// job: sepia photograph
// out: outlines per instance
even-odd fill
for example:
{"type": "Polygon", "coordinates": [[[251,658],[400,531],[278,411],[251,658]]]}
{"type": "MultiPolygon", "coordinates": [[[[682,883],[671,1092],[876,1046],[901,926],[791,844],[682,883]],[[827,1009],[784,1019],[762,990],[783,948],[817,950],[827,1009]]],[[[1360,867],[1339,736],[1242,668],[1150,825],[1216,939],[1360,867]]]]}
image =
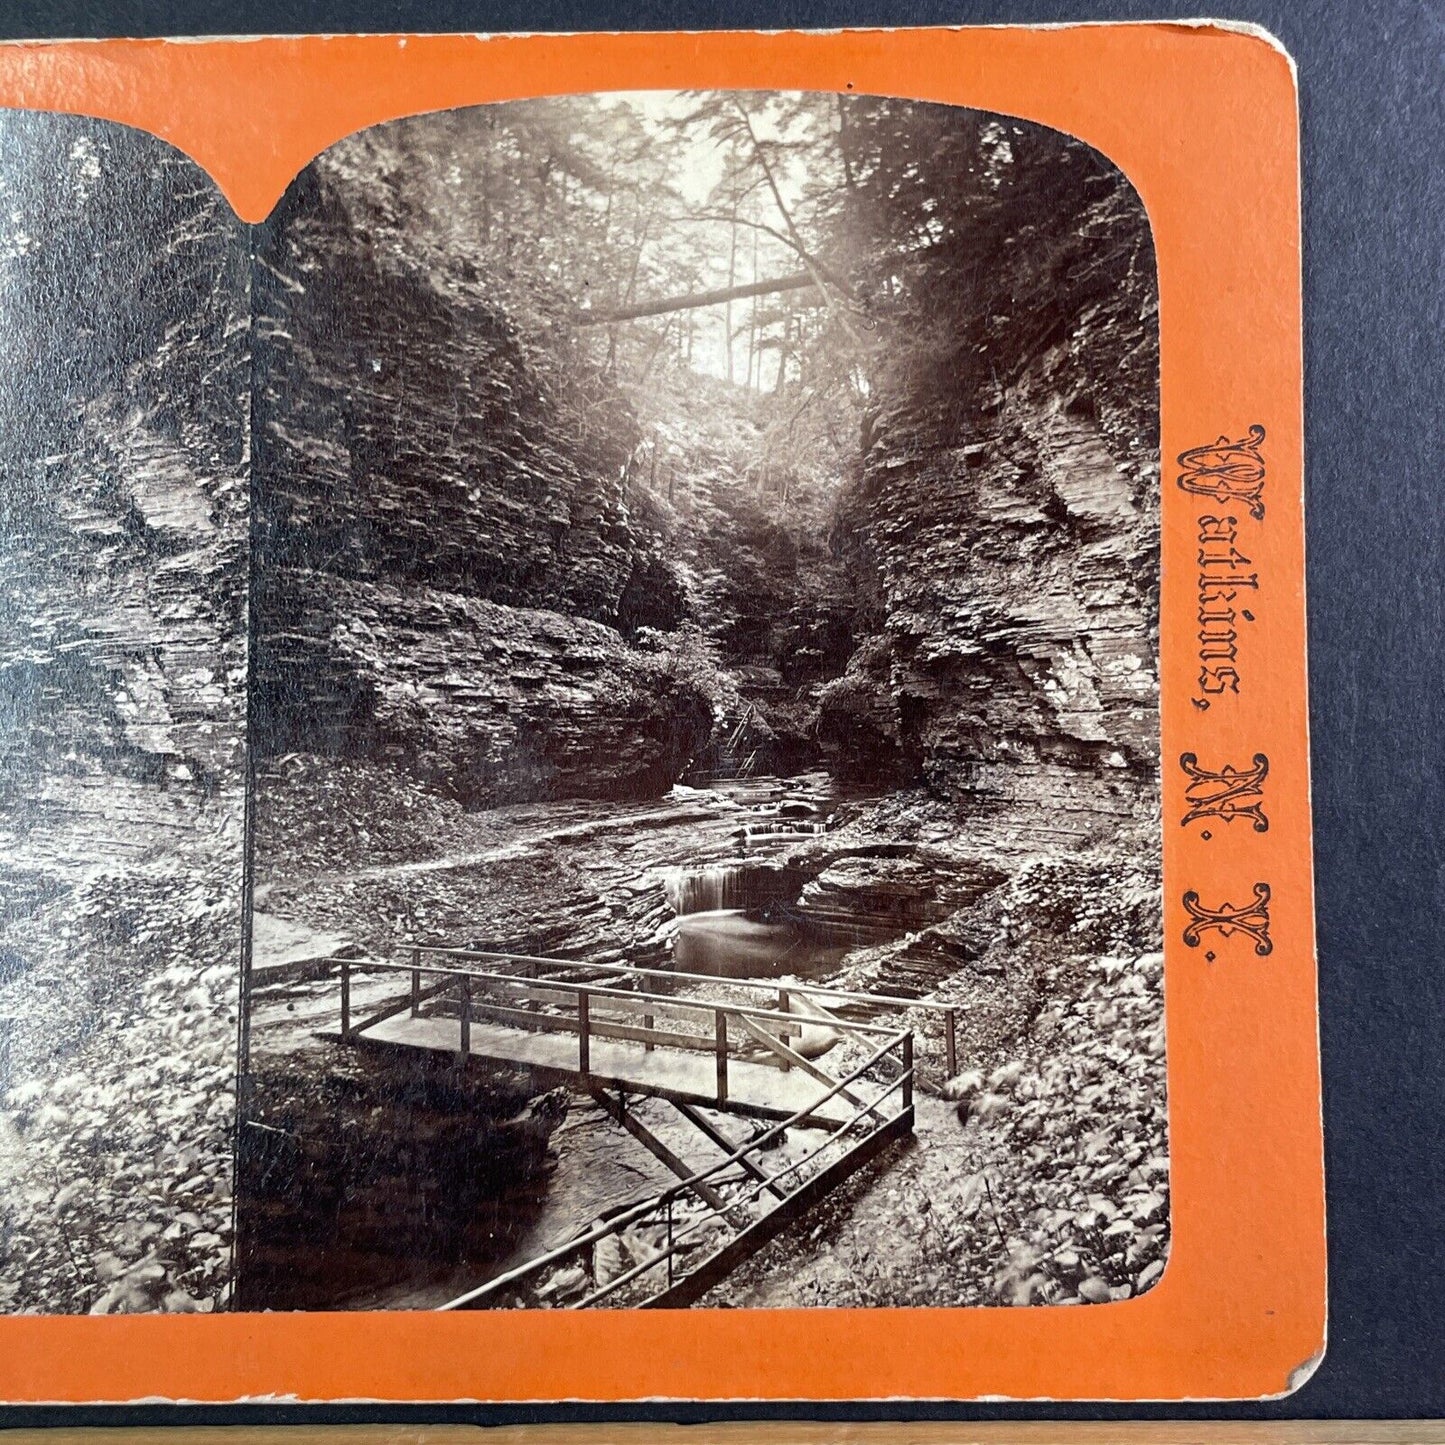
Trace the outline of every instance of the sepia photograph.
{"type": "Polygon", "coordinates": [[[657,91],[515,102],[391,121],[340,142],[308,166],[264,225],[243,226],[201,170],[157,139],[93,119],[5,112],[0,274],[10,384],[0,400],[0,871],[0,1309],[27,1312],[1097,1304],[1146,1292],[1168,1261],[1169,1207],[1160,919],[1157,294],[1148,218],[1128,181],[1096,151],[1047,127],[961,108],[849,95],[657,91]]]}
{"type": "MultiPolygon", "coordinates": [[[[875,96],[740,91],[562,96],[426,114],[360,131],[313,160],[249,241],[249,892],[240,1038],[233,1309],[272,1310],[1095,1305],[1145,1294],[1165,1272],[1170,1229],[1160,883],[1158,306],[1152,235],[1139,195],[1106,158],[1067,134],[998,114],[875,96]]],[[[117,409],[95,423],[110,438],[134,412],[117,409]]]]}
{"type": "Polygon", "coordinates": [[[0,1312],[58,1314],[214,1311],[231,1303],[234,1145],[246,783],[249,273],[247,232],[203,171],[166,144],[138,131],[88,118],[0,109],[0,742],[0,1312]]]}

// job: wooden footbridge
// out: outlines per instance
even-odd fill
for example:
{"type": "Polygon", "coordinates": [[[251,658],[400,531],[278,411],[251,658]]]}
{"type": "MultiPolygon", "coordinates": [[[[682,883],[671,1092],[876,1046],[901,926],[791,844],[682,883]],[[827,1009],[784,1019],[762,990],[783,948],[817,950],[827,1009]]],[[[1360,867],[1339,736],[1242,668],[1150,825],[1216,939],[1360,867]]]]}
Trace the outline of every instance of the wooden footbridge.
{"type": "Polygon", "coordinates": [[[923,1009],[943,1014],[948,1069],[956,1070],[955,1011],[936,1004],[797,984],[721,979],[668,971],[435,947],[416,947],[408,960],[340,960],[340,1041],[369,1048],[415,1050],[452,1056],[462,1068],[475,1059],[529,1070],[542,1085],[559,1082],[588,1095],[677,1177],[677,1184],[614,1207],[565,1244],[443,1305],[447,1309],[529,1305],[677,1307],[693,1303],[737,1265],[914,1126],[914,1033],[895,1022],[900,1010],[923,1009]],[[691,1165],[637,1114],[637,1099],[666,1100],[712,1161],[691,1165]],[[358,1019],[352,1001],[358,974],[396,974],[405,991],[358,1019]],[[745,1120],[743,1139],[729,1118],[745,1120]],[[799,1155],[792,1145],[800,1137],[809,1140],[799,1155]]]}

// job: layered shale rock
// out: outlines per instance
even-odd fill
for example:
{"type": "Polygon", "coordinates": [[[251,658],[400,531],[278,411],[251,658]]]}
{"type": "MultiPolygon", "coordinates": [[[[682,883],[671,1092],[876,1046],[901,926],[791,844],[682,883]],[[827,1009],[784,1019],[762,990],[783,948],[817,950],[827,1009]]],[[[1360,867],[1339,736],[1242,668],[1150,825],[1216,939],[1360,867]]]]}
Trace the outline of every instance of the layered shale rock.
{"type": "Polygon", "coordinates": [[[0,1170],[0,1306],[54,1311],[211,1308],[227,1281],[241,899],[246,649],[248,258],[240,223],[196,166],[151,137],[90,120],[9,112],[0,119],[5,204],[0,209],[0,354],[7,380],[0,399],[0,1111],[14,1141],[0,1170]]]}
{"type": "Polygon", "coordinates": [[[638,429],[619,392],[564,337],[517,325],[473,263],[438,240],[446,216],[398,201],[389,170],[358,162],[354,151],[386,142],[375,138],[337,146],[300,177],[261,239],[255,470],[257,498],[258,752],[264,757],[291,751],[390,759],[469,807],[534,796],[619,796],[663,792],[691,761],[712,727],[708,705],[695,689],[625,641],[640,629],[675,628],[682,614],[682,585],[667,560],[655,506],[628,475],[638,429]]]}
{"type": "MultiPolygon", "coordinates": [[[[498,301],[496,283],[462,255],[439,252],[434,231],[443,219],[420,207],[395,217],[388,175],[349,167],[345,142],[303,172],[263,232],[259,244],[256,451],[258,545],[266,568],[309,567],[349,577],[414,581],[509,605],[551,609],[621,627],[675,624],[682,599],[640,489],[629,485],[626,464],[638,440],[636,423],[617,391],[579,351],[570,333],[540,333],[517,323],[498,301]]],[[[290,593],[263,591],[263,618],[284,614],[290,593]]]]}
{"type": "Polygon", "coordinates": [[[835,858],[802,889],[801,906],[806,916],[832,925],[879,929],[894,932],[942,920],[964,899],[990,887],[1002,876],[984,867],[960,868],[958,860],[930,854],[927,849],[911,849],[906,856],[889,856],[882,848],[835,858]]]}
{"type": "Polygon", "coordinates": [[[35,228],[63,230],[43,257],[11,258],[5,281],[19,327],[42,331],[56,323],[28,313],[49,283],[85,288],[104,298],[89,333],[10,336],[30,365],[16,364],[9,403],[19,414],[0,442],[0,783],[11,821],[34,833],[36,824],[78,822],[93,851],[129,853],[155,842],[137,831],[153,811],[157,826],[171,830],[181,816],[241,781],[245,717],[246,515],[246,258],[237,225],[191,165],[123,133],[76,134],[71,166],[93,167],[92,192],[71,216],[56,207],[25,219],[35,228]],[[116,234],[109,250],[96,212],[130,208],[134,234],[116,234]],[[75,386],[68,408],[55,416],[54,397],[33,396],[59,373],[75,386]],[[66,245],[93,252],[84,268],[53,277],[71,266],[66,245]],[[171,241],[165,260],[148,254],[136,276],[135,251],[168,248],[153,232],[171,241]],[[140,177],[155,168],[160,178],[132,194],[140,177]]]}
{"type": "Polygon", "coordinates": [[[288,571],[272,579],[273,588],[293,599],[293,607],[268,635],[257,670],[257,728],[270,749],[387,760],[444,795],[478,807],[534,796],[628,797],[665,792],[709,736],[712,721],[705,698],[660,662],[627,646],[613,628],[551,612],[505,606],[438,589],[288,571]]]}
{"type": "Polygon", "coordinates": [[[1066,242],[1064,259],[1036,256],[1022,243],[1005,250],[992,283],[997,311],[985,329],[968,317],[977,333],[933,395],[883,399],[865,437],[865,452],[840,504],[836,543],[856,564],[873,626],[842,677],[824,692],[820,727],[826,745],[847,773],[918,779],[943,796],[1011,807],[1046,810],[1079,801],[1078,779],[1108,813],[1102,780],[1146,781],[1157,772],[1158,376],[1155,285],[1143,208],[1117,176],[1066,242]]]}

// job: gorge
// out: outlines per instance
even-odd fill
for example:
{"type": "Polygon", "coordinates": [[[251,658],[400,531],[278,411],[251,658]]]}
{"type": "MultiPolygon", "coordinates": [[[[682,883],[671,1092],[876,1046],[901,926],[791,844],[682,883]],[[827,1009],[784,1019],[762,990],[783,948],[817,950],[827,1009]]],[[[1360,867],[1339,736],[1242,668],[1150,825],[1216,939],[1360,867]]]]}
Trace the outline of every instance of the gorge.
{"type": "MultiPolygon", "coordinates": [[[[1126,180],[1086,147],[1035,127],[910,103],[797,96],[611,103],[585,97],[400,121],[342,142],[307,169],[261,234],[255,298],[264,354],[253,422],[257,908],[377,958],[400,955],[414,942],[723,976],[826,978],[837,986],[964,1003],[960,1051],[976,1074],[1027,1067],[1062,1139],[1077,1142],[1099,1101],[1054,1096],[1081,1017],[1130,1011],[1141,1036],[1158,1029],[1157,308],[1147,221],[1126,180]],[[703,152],[719,154],[710,187],[678,177],[703,152]],[[595,322],[576,297],[622,297],[595,322]],[[785,270],[801,258],[812,289],[785,270]]],[[[1020,1273],[1040,1217],[1091,1194],[1030,1152],[934,1068],[934,1097],[962,1097],[960,1158],[994,1157],[1018,1239],[973,1238],[977,1258],[934,1289],[951,1301],[1065,1299],[1077,1283],[1046,1262],[1020,1273]]],[[[313,987],[283,975],[251,1008],[252,1114],[258,1128],[326,1132],[358,1116],[297,1113],[302,1066],[297,1017],[316,1018],[313,987]]],[[[1163,1153],[1162,1077],[1116,1042],[1136,1164],[1163,1153]]],[[[241,1275],[245,1297],[247,1168],[274,1246],[277,1186],[258,1185],[243,1120],[241,1275]]],[[[1131,1288],[1168,1242],[1157,1229],[1131,1266],[1111,1265],[1110,1289],[1131,1288]]],[[[473,1281],[508,1258],[508,1246],[470,1255],[473,1281]]]]}
{"type": "MultiPolygon", "coordinates": [[[[1157,297],[1148,219],[1124,176],[1072,138],[1001,116],[869,96],[662,94],[557,98],[398,120],[340,141],[303,171],[266,224],[243,227],[199,169],[155,138],[71,116],[0,116],[0,283],[12,384],[0,401],[0,1258],[0,1309],[89,1312],[435,1305],[672,1177],[587,1096],[514,1071],[396,1068],[334,1040],[337,976],[355,966],[358,1010],[378,1001],[361,965],[432,944],[673,978],[678,998],[802,980],[956,1011],[956,1069],[946,1067],[939,1013],[917,1012],[916,1141],[891,1150],[720,1286],[707,1304],[1030,1304],[1122,1298],[1158,1280],[1169,1235],[1160,925],[1157,297]]],[[[796,1038],[829,1067],[849,1046],[825,1017],[807,1016],[796,1038]]]]}

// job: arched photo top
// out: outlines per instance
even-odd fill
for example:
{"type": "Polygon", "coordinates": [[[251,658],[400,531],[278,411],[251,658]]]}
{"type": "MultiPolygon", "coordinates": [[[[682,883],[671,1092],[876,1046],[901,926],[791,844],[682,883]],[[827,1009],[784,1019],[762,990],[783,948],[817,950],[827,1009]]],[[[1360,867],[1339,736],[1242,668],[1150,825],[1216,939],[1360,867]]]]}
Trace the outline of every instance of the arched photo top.
{"type": "Polygon", "coordinates": [[[691,91],[557,95],[414,116],[357,132],[312,161],[256,235],[252,739],[262,978],[285,966],[272,941],[336,926],[377,966],[365,1014],[332,979],[306,981],[306,1008],[341,1015],[340,1039],[319,1049],[263,989],[251,1001],[253,1069],[240,1163],[238,1299],[243,1309],[1030,1306],[1135,1302],[1162,1280],[1170,1237],[1161,921],[1157,291],[1147,218],[1119,171],[1062,132],[966,108],[833,92],[691,91]],[[487,1144],[532,1186],[519,1194],[480,1167],[443,1219],[432,1205],[435,1180],[468,1170],[458,1117],[527,1118],[531,1150],[487,1144]],[[418,975],[401,1022],[385,969],[418,975]],[[559,1089],[534,1088],[507,1071],[542,1060],[559,1089]],[[554,1008],[518,1008],[528,969],[554,1008]],[[850,1180],[836,1224],[811,1203],[850,1180]],[[935,1208],[939,1230],[923,1229],[899,1197],[935,1208]],[[833,1134],[805,1139],[810,1099],[833,1134]],[[440,1088],[458,1056],[468,1090],[440,1088]],[[495,1074],[514,1092],[472,1095],[495,1074]]]}

